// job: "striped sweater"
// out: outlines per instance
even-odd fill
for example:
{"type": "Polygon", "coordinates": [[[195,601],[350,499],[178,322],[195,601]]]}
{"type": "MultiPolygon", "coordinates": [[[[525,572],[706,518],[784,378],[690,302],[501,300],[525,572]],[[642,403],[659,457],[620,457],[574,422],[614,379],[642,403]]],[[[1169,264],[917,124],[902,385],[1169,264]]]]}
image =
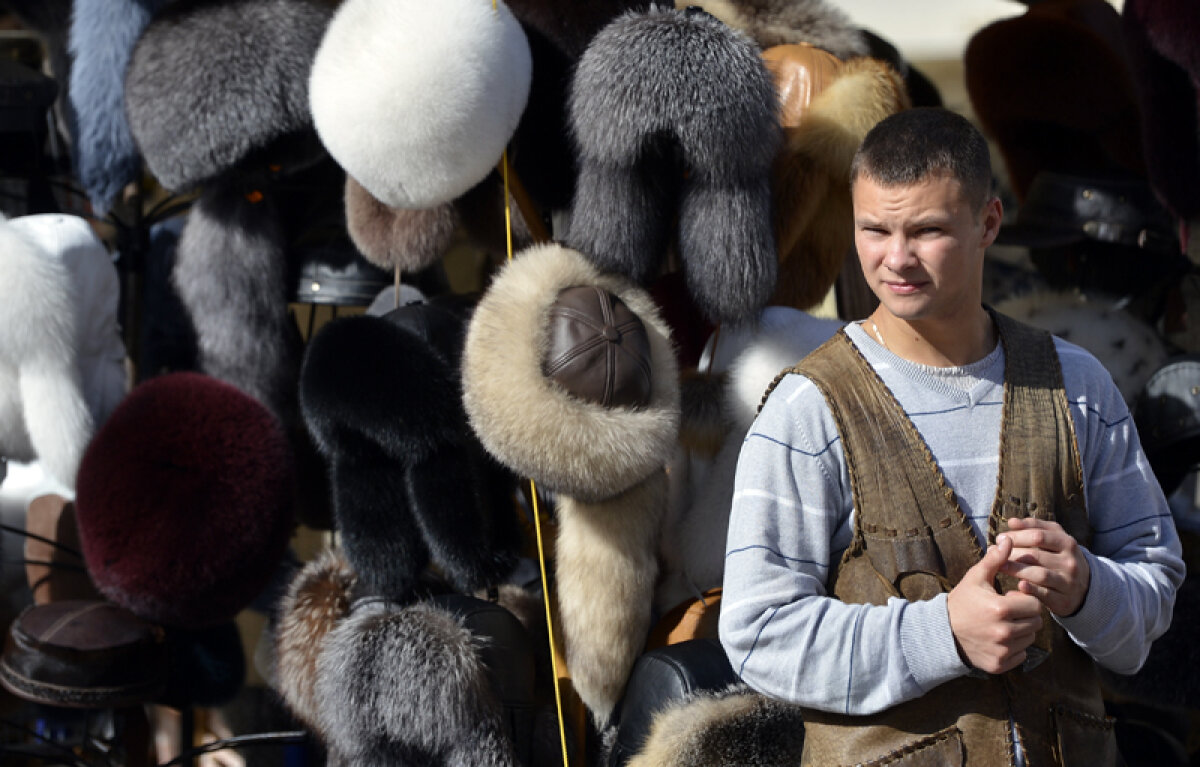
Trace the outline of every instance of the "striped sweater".
{"type": "MultiPolygon", "coordinates": [[[[804,376],[788,375],[777,385],[747,435],[739,457],[727,542],[720,638],[733,667],[747,684],[763,693],[817,709],[856,715],[871,714],[920,696],[940,684],[968,673],[954,645],[944,594],[923,603],[894,598],[882,606],[846,604],[825,595],[826,579],[852,538],[852,497],[840,439],[822,394],[804,376]]],[[[1084,349],[1055,338],[1081,455],[1093,541],[1087,555],[1091,573],[1089,592],[1079,613],[1059,620],[1074,641],[1103,666],[1120,673],[1134,673],[1144,661],[1150,645],[1170,624],[1175,592],[1184,576],[1180,545],[1168,506],[1141,448],[1127,406],[1106,370],[1084,349]]],[[[854,322],[845,331],[898,399],[931,449],[982,543],[996,488],[1005,358],[1000,346],[982,360],[959,368],[935,368],[912,363],[888,352],[854,322]]]]}

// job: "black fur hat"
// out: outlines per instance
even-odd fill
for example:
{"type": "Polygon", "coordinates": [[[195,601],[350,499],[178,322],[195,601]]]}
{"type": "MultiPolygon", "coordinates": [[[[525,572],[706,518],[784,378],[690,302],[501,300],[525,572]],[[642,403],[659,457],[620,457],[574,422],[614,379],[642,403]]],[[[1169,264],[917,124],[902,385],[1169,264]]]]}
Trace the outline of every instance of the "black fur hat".
{"type": "Polygon", "coordinates": [[[576,68],[570,103],[570,121],[581,161],[567,242],[604,270],[617,272],[645,285],[659,275],[666,252],[676,238],[688,289],[702,312],[713,321],[731,321],[747,317],[766,304],[776,283],[777,257],[771,223],[770,171],[780,140],[775,87],[755,45],[749,38],[702,11],[652,8],[619,16],[594,37],[576,68]]]}
{"type": "Polygon", "coordinates": [[[239,164],[255,150],[263,149],[280,137],[311,128],[307,83],[313,58],[332,13],[329,5],[315,0],[175,0],[152,19],[135,46],[125,78],[125,100],[130,129],[151,173],[169,190],[186,190],[239,164]]]}
{"type": "Polygon", "coordinates": [[[368,316],[346,317],[325,325],[310,342],[303,361],[300,382],[300,410],[318,448],[329,463],[335,514],[347,557],[365,591],[404,601],[410,600],[426,565],[433,561],[454,586],[466,592],[497,583],[513,565],[518,532],[511,506],[512,478],[488,459],[469,429],[461,403],[458,363],[466,320],[460,309],[430,302],[402,307],[383,317],[368,316]]]}

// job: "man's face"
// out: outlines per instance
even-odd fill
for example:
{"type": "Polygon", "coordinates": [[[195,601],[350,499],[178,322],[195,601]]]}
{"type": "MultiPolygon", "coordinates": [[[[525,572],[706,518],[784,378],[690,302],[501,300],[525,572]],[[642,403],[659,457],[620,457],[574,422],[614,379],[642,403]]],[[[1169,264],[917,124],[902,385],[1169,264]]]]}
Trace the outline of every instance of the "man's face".
{"type": "Polygon", "coordinates": [[[910,186],[882,186],[869,177],[859,176],[852,189],[856,246],[865,279],[886,310],[905,321],[935,320],[956,321],[972,316],[980,307],[984,251],[998,233],[1002,212],[999,201],[993,197],[978,211],[964,198],[961,183],[946,175],[934,175],[910,186]]]}

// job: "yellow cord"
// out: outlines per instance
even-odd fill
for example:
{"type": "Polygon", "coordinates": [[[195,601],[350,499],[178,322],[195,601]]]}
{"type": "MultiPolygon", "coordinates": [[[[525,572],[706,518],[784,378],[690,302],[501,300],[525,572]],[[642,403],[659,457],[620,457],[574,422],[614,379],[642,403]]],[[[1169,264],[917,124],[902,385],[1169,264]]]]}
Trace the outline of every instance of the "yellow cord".
{"type": "MultiPolygon", "coordinates": [[[[552,619],[551,602],[552,597],[548,582],[540,513],[535,482],[531,477],[530,484],[534,522],[538,551],[539,566],[543,591],[554,689],[560,739],[564,767],[570,767],[565,729],[565,720],[561,695],[561,686],[555,649],[556,645],[552,619]]],[[[510,262],[513,258],[513,244],[507,148],[502,151],[501,166],[504,188],[504,201],[507,257],[510,262]]],[[[497,0],[493,0],[493,9],[497,10],[497,0]]]]}

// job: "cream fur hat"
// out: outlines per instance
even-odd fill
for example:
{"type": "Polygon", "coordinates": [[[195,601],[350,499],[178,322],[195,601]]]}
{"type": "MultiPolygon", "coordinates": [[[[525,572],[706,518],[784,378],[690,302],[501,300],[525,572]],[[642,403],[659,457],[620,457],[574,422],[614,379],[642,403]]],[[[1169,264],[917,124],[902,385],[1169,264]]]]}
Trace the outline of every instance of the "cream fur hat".
{"type": "Polygon", "coordinates": [[[456,198],[482,180],[496,166],[524,111],[532,76],[531,53],[522,28],[505,5],[479,0],[345,0],[327,30],[313,62],[309,96],[314,123],[321,140],[337,162],[378,200],[391,207],[428,208],[456,198]]]}

